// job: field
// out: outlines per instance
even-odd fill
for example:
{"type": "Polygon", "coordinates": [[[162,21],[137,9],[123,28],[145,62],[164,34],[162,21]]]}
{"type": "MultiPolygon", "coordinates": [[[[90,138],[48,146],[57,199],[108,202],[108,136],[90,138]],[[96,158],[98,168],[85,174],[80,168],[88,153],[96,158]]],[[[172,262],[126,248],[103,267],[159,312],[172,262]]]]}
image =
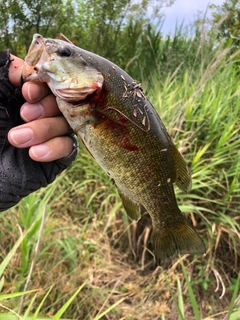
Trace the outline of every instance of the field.
{"type": "Polygon", "coordinates": [[[212,319],[235,320],[240,319],[240,179],[240,125],[239,52],[231,47],[218,45],[208,56],[202,50],[196,50],[192,67],[180,65],[162,77],[164,64],[155,64],[155,71],[141,80],[143,87],[191,169],[192,175],[192,189],[187,195],[175,189],[180,208],[190,219],[206,244],[207,252],[204,256],[191,256],[185,255],[174,260],[171,268],[164,270],[155,264],[150,240],[151,234],[151,220],[145,212],[138,223],[129,221],[114,186],[80,143],[79,156],[73,165],[46,188],[42,189],[22,200],[18,206],[1,214],[0,312],[0,319],[17,319],[17,314],[21,315],[20,319],[83,319],[130,320],[145,319],[208,320],[212,319]]]}

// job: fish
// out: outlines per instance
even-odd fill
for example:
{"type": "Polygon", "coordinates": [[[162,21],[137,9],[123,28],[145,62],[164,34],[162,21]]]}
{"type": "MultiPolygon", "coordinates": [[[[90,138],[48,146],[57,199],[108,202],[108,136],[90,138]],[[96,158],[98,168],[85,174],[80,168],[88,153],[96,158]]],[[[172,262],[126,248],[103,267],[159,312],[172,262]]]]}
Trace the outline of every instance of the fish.
{"type": "Polygon", "coordinates": [[[72,129],[81,140],[88,151],[109,177],[118,190],[124,209],[131,220],[138,221],[141,217],[141,207],[150,215],[152,222],[152,243],[156,262],[161,266],[167,265],[180,254],[204,254],[206,249],[203,241],[178,206],[174,190],[174,184],[184,192],[188,192],[191,188],[191,175],[183,157],[174,144],[157,112],[145,95],[140,84],[118,66],[107,59],[78,47],[69,41],[46,38],[39,34],[35,34],[25,59],[22,76],[24,81],[35,81],[46,82],[56,98],[57,103],[60,110],[72,129]]]}

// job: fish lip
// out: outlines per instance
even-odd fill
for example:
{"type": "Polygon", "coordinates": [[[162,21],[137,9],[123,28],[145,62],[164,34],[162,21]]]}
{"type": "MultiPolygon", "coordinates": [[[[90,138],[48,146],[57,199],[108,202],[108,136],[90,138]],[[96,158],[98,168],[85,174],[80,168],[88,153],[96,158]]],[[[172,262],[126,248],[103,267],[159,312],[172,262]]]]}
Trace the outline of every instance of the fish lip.
{"type": "Polygon", "coordinates": [[[94,88],[85,88],[82,90],[76,90],[75,92],[70,89],[72,88],[67,87],[65,88],[59,89],[55,89],[51,88],[52,92],[61,99],[68,102],[73,103],[79,104],[84,104],[90,102],[93,96],[94,95],[98,93],[98,92],[99,91],[94,88]]]}
{"type": "Polygon", "coordinates": [[[36,75],[29,75],[31,76],[23,77],[22,75],[22,82],[25,83],[27,82],[36,80],[37,82],[38,78],[37,79],[36,75]]]}
{"type": "Polygon", "coordinates": [[[34,67],[29,65],[25,62],[23,66],[21,77],[22,77],[22,82],[24,83],[26,82],[35,80],[38,76],[38,75],[35,68],[34,67]]]}
{"type": "Polygon", "coordinates": [[[22,81],[23,83],[31,81],[38,82],[48,82],[50,78],[48,74],[42,73],[40,68],[38,64],[36,65],[29,65],[28,62],[25,61],[23,67],[21,77],[22,77],[22,81]]]}
{"type": "Polygon", "coordinates": [[[22,77],[21,75],[22,81],[23,83],[30,82],[28,81],[41,82],[47,82],[48,80],[49,79],[45,76],[44,80],[39,73],[35,70],[34,69],[32,74],[31,72],[30,74],[26,76],[23,71],[22,73],[22,77]]]}

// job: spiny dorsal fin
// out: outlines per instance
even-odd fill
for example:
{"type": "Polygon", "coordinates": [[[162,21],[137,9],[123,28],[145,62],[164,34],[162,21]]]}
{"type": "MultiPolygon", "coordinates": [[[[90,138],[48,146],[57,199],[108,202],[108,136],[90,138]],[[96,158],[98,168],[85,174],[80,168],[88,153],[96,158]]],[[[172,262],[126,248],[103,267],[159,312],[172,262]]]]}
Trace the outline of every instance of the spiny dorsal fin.
{"type": "Polygon", "coordinates": [[[119,194],[123,204],[124,209],[125,209],[127,214],[131,220],[138,221],[141,217],[140,207],[139,204],[130,199],[130,197],[124,194],[118,189],[119,194]]]}

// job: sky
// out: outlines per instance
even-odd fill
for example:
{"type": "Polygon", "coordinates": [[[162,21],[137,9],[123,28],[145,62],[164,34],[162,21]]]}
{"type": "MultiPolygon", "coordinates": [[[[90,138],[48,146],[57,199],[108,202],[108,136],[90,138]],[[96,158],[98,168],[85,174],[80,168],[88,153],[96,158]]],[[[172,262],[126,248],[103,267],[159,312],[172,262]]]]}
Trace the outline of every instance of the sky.
{"type": "MultiPolygon", "coordinates": [[[[173,34],[175,29],[176,24],[177,22],[179,26],[183,20],[187,24],[188,24],[194,21],[197,17],[198,16],[198,12],[202,12],[202,14],[204,14],[206,10],[208,5],[213,3],[216,5],[221,5],[223,4],[225,0],[176,0],[172,6],[164,9],[165,15],[165,21],[161,30],[164,34],[173,34]]],[[[208,15],[210,18],[210,11],[208,15]]]]}

